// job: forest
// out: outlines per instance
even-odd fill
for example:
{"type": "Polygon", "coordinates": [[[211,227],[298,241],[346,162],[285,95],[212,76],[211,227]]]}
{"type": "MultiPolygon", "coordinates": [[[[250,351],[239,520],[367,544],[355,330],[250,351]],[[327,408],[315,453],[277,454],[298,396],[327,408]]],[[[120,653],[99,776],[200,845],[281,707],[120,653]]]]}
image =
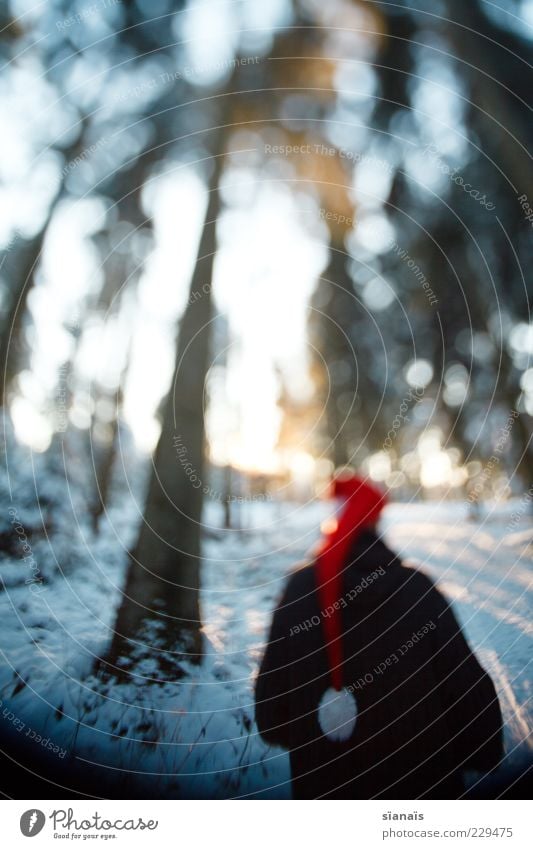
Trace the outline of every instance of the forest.
{"type": "Polygon", "coordinates": [[[2,412],[0,543],[0,747],[3,759],[35,792],[130,798],[283,798],[291,794],[286,753],[261,741],[254,721],[253,688],[273,609],[293,564],[308,558],[332,509],[326,497],[334,470],[354,468],[388,493],[383,529],[403,558],[425,569],[446,590],[499,692],[504,712],[508,774],[531,762],[531,556],[533,552],[533,329],[528,268],[532,258],[533,188],[531,100],[532,0],[396,0],[237,0],[6,0],[0,6],[0,101],[4,118],[0,142],[0,344],[2,412]]]}

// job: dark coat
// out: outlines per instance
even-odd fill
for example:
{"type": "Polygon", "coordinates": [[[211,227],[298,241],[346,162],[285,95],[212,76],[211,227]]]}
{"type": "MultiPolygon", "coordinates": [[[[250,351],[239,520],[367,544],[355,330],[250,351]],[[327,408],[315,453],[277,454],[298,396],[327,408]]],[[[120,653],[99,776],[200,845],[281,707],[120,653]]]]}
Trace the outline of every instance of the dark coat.
{"type": "Polygon", "coordinates": [[[256,722],[263,740],[290,749],[293,793],[294,798],[456,798],[463,792],[462,769],[490,770],[502,759],[502,717],[494,686],[472,653],[448,603],[424,573],[404,566],[376,535],[366,531],[353,550],[343,574],[343,597],[339,600],[343,629],[343,685],[357,698],[358,716],[353,735],[344,743],[331,742],[321,734],[317,719],[317,706],[324,691],[330,686],[314,566],[306,565],[293,573],[274,615],[269,641],[256,683],[256,722]]]}

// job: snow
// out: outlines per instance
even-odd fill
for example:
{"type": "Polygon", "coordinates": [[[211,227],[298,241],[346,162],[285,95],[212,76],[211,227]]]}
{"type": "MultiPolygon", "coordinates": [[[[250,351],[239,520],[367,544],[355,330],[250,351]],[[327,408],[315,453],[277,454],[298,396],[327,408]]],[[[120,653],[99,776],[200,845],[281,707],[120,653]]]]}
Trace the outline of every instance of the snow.
{"type": "MultiPolygon", "coordinates": [[[[65,442],[55,447],[56,455],[25,455],[19,447],[10,451],[10,478],[0,481],[4,501],[16,510],[23,529],[42,529],[27,536],[40,579],[28,584],[28,568],[17,539],[0,566],[4,592],[0,592],[1,644],[4,663],[0,672],[1,723],[23,722],[67,752],[67,759],[86,765],[100,764],[111,775],[127,776],[123,794],[148,777],[152,794],[167,797],[249,798],[290,797],[290,773],[287,753],[260,741],[254,723],[253,685],[273,609],[290,569],[310,553],[327,508],[321,501],[305,504],[271,501],[247,503],[242,511],[243,530],[222,530],[222,505],[210,502],[206,507],[202,597],[205,654],[200,665],[188,664],[185,678],[158,686],[142,679],[155,671],[148,658],[137,668],[135,681],[120,684],[95,679],[92,663],[109,641],[123,581],[127,550],[135,537],[139,516],[140,477],[126,491],[117,478],[112,507],[96,535],[89,520],[82,473],[63,457],[77,447],[65,442]],[[46,493],[46,507],[40,506],[36,493],[46,493]]],[[[451,599],[471,643],[496,684],[504,713],[509,764],[518,764],[531,753],[531,602],[532,517],[526,510],[512,520],[517,503],[487,505],[475,521],[469,518],[466,502],[390,504],[381,526],[387,542],[405,559],[428,572],[451,599]]],[[[4,514],[2,533],[10,528],[4,514]]]]}

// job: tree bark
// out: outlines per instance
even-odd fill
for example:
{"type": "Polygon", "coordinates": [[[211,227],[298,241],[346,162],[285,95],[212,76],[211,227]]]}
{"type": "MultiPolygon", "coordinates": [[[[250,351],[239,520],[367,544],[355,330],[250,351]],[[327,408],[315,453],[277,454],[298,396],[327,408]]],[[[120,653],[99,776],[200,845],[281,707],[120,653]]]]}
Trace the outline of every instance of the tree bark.
{"type": "Polygon", "coordinates": [[[222,155],[215,157],[209,187],[209,198],[187,305],[180,326],[174,375],[164,408],[161,434],[155,451],[143,518],[137,542],[131,556],[122,602],[117,617],[114,636],[107,661],[114,664],[122,657],[138,656],[160,650],[159,667],[163,670],[171,659],[167,653],[175,651],[179,657],[187,650],[197,657],[201,644],[199,630],[201,622],[199,599],[200,579],[200,538],[205,466],[204,386],[209,364],[212,309],[212,284],[216,242],[216,224],[220,209],[219,182],[222,165],[222,155]],[[142,642],[150,639],[150,625],[155,622],[158,639],[148,646],[142,642]]]}

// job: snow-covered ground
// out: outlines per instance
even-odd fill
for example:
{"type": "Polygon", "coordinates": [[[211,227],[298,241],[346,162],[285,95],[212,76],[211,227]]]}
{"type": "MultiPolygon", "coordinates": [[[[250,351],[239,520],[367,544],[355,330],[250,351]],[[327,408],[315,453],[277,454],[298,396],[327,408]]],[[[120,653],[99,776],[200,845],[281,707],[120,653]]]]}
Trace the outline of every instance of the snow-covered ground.
{"type": "MultiPolygon", "coordinates": [[[[5,591],[0,592],[0,643],[4,661],[0,674],[0,728],[11,728],[64,763],[105,765],[106,773],[116,775],[125,796],[136,782],[149,781],[151,795],[177,797],[290,797],[290,775],[287,753],[262,743],[254,726],[253,683],[273,608],[289,569],[304,558],[317,539],[319,524],[327,509],[324,503],[257,502],[244,505],[242,530],[221,531],[221,505],[208,504],[204,521],[214,527],[206,534],[202,600],[206,652],[203,662],[177,683],[160,685],[143,684],[141,675],[152,672],[148,661],[138,670],[137,684],[102,684],[91,675],[92,662],[109,640],[123,580],[126,550],[134,538],[139,513],[133,498],[119,499],[96,536],[83,510],[59,473],[49,496],[52,513],[48,534],[30,538],[31,556],[19,531],[18,545],[0,566],[5,591]]],[[[466,503],[391,504],[384,514],[382,529],[388,543],[405,559],[427,571],[453,601],[469,639],[497,686],[506,721],[506,744],[511,766],[531,756],[531,594],[531,556],[533,552],[533,524],[528,504],[519,500],[485,507],[475,522],[468,518],[466,503]]],[[[10,492],[21,528],[35,521],[34,506],[10,492]]]]}

